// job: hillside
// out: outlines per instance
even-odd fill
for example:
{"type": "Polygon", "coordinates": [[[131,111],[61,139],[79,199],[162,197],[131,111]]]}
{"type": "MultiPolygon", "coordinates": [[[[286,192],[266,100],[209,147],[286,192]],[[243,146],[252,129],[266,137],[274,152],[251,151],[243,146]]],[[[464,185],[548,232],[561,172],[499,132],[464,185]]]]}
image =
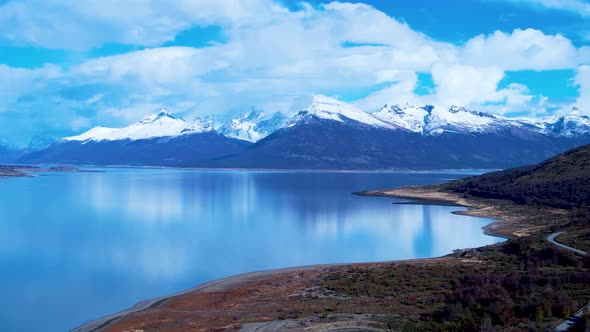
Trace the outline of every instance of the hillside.
{"type": "Polygon", "coordinates": [[[443,186],[444,190],[476,197],[509,200],[522,205],[536,205],[568,209],[577,208],[587,208],[590,204],[590,145],[586,145],[556,156],[536,165],[506,170],[463,179],[451,182],[443,186]]]}

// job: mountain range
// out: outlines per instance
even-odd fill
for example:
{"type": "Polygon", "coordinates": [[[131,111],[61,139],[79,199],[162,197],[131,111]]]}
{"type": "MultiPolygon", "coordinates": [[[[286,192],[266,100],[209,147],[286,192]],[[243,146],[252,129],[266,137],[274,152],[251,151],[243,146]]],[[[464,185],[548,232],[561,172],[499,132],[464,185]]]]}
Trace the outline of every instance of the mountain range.
{"type": "Polygon", "coordinates": [[[252,143],[227,137],[216,132],[209,123],[199,120],[188,122],[164,110],[158,113],[146,117],[139,122],[123,128],[116,128],[96,127],[78,136],[67,137],[46,148],[28,153],[18,159],[18,163],[49,163],[72,164],[112,165],[184,166],[199,165],[206,161],[239,152],[252,143]]]}
{"type": "Polygon", "coordinates": [[[78,136],[66,137],[43,149],[25,153],[17,159],[17,163],[55,163],[109,165],[138,165],[248,168],[349,169],[394,169],[407,168],[420,169],[443,168],[503,168],[535,163],[567,150],[590,142],[590,118],[576,109],[564,116],[555,116],[539,120],[509,118],[454,106],[448,109],[431,106],[385,106],[375,113],[367,113],[349,104],[323,96],[316,96],[313,102],[290,118],[280,113],[270,114],[254,110],[237,117],[215,129],[211,122],[199,119],[187,121],[164,110],[124,128],[96,127],[78,136]]]}

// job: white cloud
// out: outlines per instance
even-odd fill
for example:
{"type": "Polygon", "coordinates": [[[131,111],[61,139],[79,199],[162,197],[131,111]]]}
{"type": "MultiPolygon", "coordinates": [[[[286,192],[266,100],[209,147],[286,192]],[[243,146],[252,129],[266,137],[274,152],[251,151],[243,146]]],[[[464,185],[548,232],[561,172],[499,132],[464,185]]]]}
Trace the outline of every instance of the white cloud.
{"type": "Polygon", "coordinates": [[[432,104],[438,107],[447,108],[453,105],[469,107],[501,114],[526,111],[539,111],[537,105],[531,105],[534,98],[526,86],[519,84],[513,83],[502,89],[497,88],[504,75],[504,71],[496,67],[477,67],[465,65],[457,65],[441,64],[435,66],[432,71],[432,77],[436,88],[432,93],[424,95],[416,95],[414,91],[417,85],[417,76],[413,73],[398,73],[398,82],[372,94],[355,103],[359,108],[370,110],[374,110],[386,104],[404,104],[421,105],[432,104]]]}
{"type": "Polygon", "coordinates": [[[432,74],[433,80],[437,87],[436,92],[436,96],[438,100],[443,101],[447,104],[463,106],[490,101],[497,101],[498,97],[496,93],[499,81],[504,77],[504,72],[499,68],[495,67],[479,68],[463,65],[438,65],[433,69],[432,74]]]}
{"type": "Polygon", "coordinates": [[[388,75],[389,81],[394,81],[396,82],[378,91],[372,93],[366,97],[356,102],[355,105],[359,108],[370,112],[377,110],[387,104],[406,104],[421,105],[429,103],[419,96],[415,95],[414,92],[418,82],[418,78],[415,72],[393,72],[385,73],[388,75]]]}
{"type": "Polygon", "coordinates": [[[88,0],[84,1],[66,0],[11,0],[0,6],[0,38],[19,44],[26,44],[49,48],[86,49],[100,46],[109,42],[148,46],[156,46],[173,39],[177,33],[192,26],[223,25],[238,25],[265,20],[273,10],[283,10],[271,0],[217,0],[213,1],[193,0],[166,1],[154,0],[88,0]]]}
{"type": "Polygon", "coordinates": [[[90,120],[86,118],[81,116],[77,116],[70,121],[70,125],[72,129],[72,130],[77,131],[81,129],[87,129],[90,125],[90,120]]]}
{"type": "MultiPolygon", "coordinates": [[[[146,113],[161,107],[167,107],[188,117],[243,111],[253,106],[271,111],[293,112],[314,93],[337,95],[366,90],[368,95],[354,103],[369,111],[391,103],[432,104],[447,106],[454,104],[503,113],[531,111],[543,113],[543,96],[533,96],[525,86],[512,84],[504,88],[498,86],[508,70],[574,69],[590,60],[590,47],[575,48],[568,39],[560,35],[548,35],[538,30],[529,29],[475,36],[463,45],[434,41],[426,35],[368,5],[336,2],[315,6],[303,2],[297,10],[291,10],[271,0],[181,0],[167,3],[157,0],[101,1],[24,0],[8,2],[0,6],[0,38],[19,44],[47,47],[84,49],[108,43],[126,43],[155,47],[118,55],[87,60],[68,67],[48,66],[32,70],[0,66],[0,109],[31,112],[42,105],[44,111],[64,114],[58,128],[82,128],[90,124],[122,125],[140,118],[146,113]],[[186,47],[160,47],[161,43],[173,39],[178,32],[192,26],[205,26],[211,24],[220,26],[228,42],[200,48],[186,47]],[[418,82],[417,72],[432,74],[435,86],[431,94],[414,95],[418,82]],[[32,94],[40,100],[20,104],[17,100],[32,94]]],[[[588,87],[585,78],[580,73],[578,85],[588,87]]],[[[580,102],[588,104],[587,97],[581,97],[580,102]]]]}
{"type": "Polygon", "coordinates": [[[63,74],[60,68],[54,65],[47,65],[41,68],[35,69],[15,68],[0,64],[0,111],[4,111],[2,105],[14,102],[25,93],[43,89],[47,86],[47,81],[53,79],[59,78],[63,74]]]}
{"type": "Polygon", "coordinates": [[[495,66],[507,70],[523,70],[527,69],[538,70],[544,70],[570,68],[577,68],[577,51],[570,40],[561,35],[546,35],[539,30],[529,29],[524,30],[516,29],[510,34],[497,31],[489,36],[479,35],[469,40],[465,45],[462,53],[463,57],[463,63],[479,66],[495,66]]]}
{"type": "Polygon", "coordinates": [[[549,9],[555,9],[559,10],[568,11],[586,17],[590,17],[590,3],[584,0],[504,0],[512,3],[519,4],[529,5],[549,9]]]}
{"type": "Polygon", "coordinates": [[[579,86],[579,97],[576,103],[582,111],[586,113],[586,114],[590,114],[590,65],[584,65],[579,68],[577,75],[575,79],[575,83],[579,86]]]}
{"type": "Polygon", "coordinates": [[[201,49],[186,47],[164,47],[139,51],[108,57],[93,59],[72,68],[71,74],[99,81],[115,83],[125,81],[132,81],[136,84],[140,84],[148,86],[166,86],[174,89],[178,85],[183,85],[193,80],[198,80],[199,77],[212,71],[222,69],[228,65],[224,61],[216,59],[217,55],[214,49],[209,48],[201,49]]]}

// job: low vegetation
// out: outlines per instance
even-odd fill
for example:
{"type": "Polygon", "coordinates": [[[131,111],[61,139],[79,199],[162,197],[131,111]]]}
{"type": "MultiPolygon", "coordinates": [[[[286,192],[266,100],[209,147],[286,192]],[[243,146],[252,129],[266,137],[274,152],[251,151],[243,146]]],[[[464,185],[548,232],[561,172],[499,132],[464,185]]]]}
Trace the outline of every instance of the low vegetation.
{"type": "Polygon", "coordinates": [[[568,316],[590,300],[590,260],[530,239],[511,240],[501,246],[467,251],[460,254],[462,261],[448,264],[413,264],[391,265],[383,269],[365,268],[354,268],[326,276],[321,285],[328,294],[348,295],[351,301],[360,298],[382,298],[382,306],[391,308],[390,327],[405,330],[477,331],[510,330],[514,328],[537,330],[552,326],[555,322],[568,316]],[[417,316],[414,320],[399,314],[413,309],[417,316]]]}
{"type": "MultiPolygon", "coordinates": [[[[500,204],[509,210],[511,206],[524,206],[527,213],[526,220],[536,230],[533,235],[508,241],[500,246],[470,250],[456,255],[462,263],[427,265],[419,264],[396,266],[381,270],[352,270],[329,276],[322,283],[327,291],[359,298],[364,297],[389,299],[391,308],[409,305],[418,308],[419,319],[412,321],[398,315],[391,318],[391,326],[409,330],[473,331],[522,330],[539,330],[549,328],[561,319],[568,317],[582,306],[590,301],[590,260],[553,246],[544,240],[547,234],[559,230],[566,232],[557,238],[562,243],[584,250],[590,250],[590,145],[557,156],[538,165],[503,171],[458,180],[438,187],[442,191],[458,194],[470,199],[509,202],[500,204]],[[557,218],[542,211],[555,208],[563,211],[563,217],[557,218]]],[[[580,323],[582,329],[588,327],[588,315],[580,323]]]]}

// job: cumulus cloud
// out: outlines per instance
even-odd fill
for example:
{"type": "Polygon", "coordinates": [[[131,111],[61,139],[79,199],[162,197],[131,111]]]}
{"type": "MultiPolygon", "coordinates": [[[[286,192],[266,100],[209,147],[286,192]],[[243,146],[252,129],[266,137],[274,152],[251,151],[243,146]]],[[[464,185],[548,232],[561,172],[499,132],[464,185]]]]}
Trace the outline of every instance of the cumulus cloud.
{"type": "Polygon", "coordinates": [[[407,72],[394,71],[387,73],[388,77],[393,83],[380,90],[373,92],[366,97],[355,102],[355,106],[359,108],[370,112],[375,111],[387,104],[401,104],[422,105],[429,102],[413,93],[417,86],[418,80],[417,74],[414,72],[407,72]]]}
{"type": "Polygon", "coordinates": [[[498,84],[504,76],[504,72],[500,69],[496,67],[478,68],[465,65],[438,65],[433,69],[432,74],[433,80],[437,87],[436,92],[437,99],[453,105],[468,105],[490,101],[497,101],[498,97],[496,93],[498,84]]]}
{"type": "Polygon", "coordinates": [[[529,5],[541,8],[562,10],[574,13],[586,17],[590,17],[590,3],[584,0],[502,0],[516,4],[529,5]]]}
{"type": "Polygon", "coordinates": [[[577,68],[578,52],[569,39],[561,35],[546,35],[539,30],[529,29],[524,30],[516,29],[510,34],[499,31],[487,36],[479,35],[469,40],[465,45],[463,51],[464,63],[479,66],[496,66],[506,70],[545,70],[569,68],[577,68]]]}
{"type": "MultiPolygon", "coordinates": [[[[301,3],[297,9],[289,9],[273,0],[182,0],[164,3],[156,0],[104,1],[23,0],[7,2],[0,6],[0,39],[18,45],[31,45],[50,48],[87,49],[109,43],[123,43],[149,47],[142,50],[86,60],[70,66],[48,65],[38,69],[21,69],[0,65],[0,85],[0,109],[32,115],[41,109],[61,122],[54,128],[64,131],[80,131],[97,124],[122,125],[140,118],[146,113],[164,106],[190,117],[214,114],[230,114],[254,107],[271,111],[295,112],[312,95],[318,93],[337,95],[353,91],[367,91],[367,96],[356,101],[356,105],[367,110],[374,110],[386,104],[434,104],[446,107],[454,104],[503,113],[530,111],[535,112],[543,107],[543,96],[533,96],[526,86],[515,84],[499,88],[506,71],[562,69],[576,69],[590,60],[590,47],[577,48],[563,35],[548,35],[539,30],[527,29],[476,36],[461,45],[437,41],[371,6],[359,3],[334,2],[317,5],[301,3]],[[222,28],[226,41],[204,47],[163,47],[162,43],[174,39],[178,33],[191,27],[213,25],[222,28]],[[431,73],[435,86],[430,94],[415,95],[419,73],[431,73]]],[[[581,68],[577,83],[583,87],[589,87],[584,72],[581,68]]],[[[51,117],[35,116],[37,122],[51,117]]],[[[588,104],[582,96],[578,102],[588,104]]]]}
{"type": "Polygon", "coordinates": [[[83,1],[61,0],[13,0],[0,5],[0,38],[17,43],[49,48],[86,49],[100,46],[106,43],[120,43],[147,46],[157,46],[167,41],[173,40],[177,33],[192,26],[202,26],[215,25],[234,26],[263,21],[275,10],[286,10],[269,0],[219,0],[213,1],[191,0],[166,1],[152,0],[91,0],[83,1]]]}
{"type": "Polygon", "coordinates": [[[81,116],[77,116],[70,121],[70,125],[72,129],[72,130],[76,131],[81,129],[82,128],[87,128],[90,124],[90,123],[89,119],[86,118],[81,116]]]}
{"type": "Polygon", "coordinates": [[[576,103],[586,114],[590,114],[590,65],[584,65],[579,68],[577,75],[575,79],[575,83],[579,86],[579,97],[576,103]]]}
{"type": "Polygon", "coordinates": [[[15,68],[0,64],[0,112],[8,110],[7,106],[12,103],[16,102],[20,99],[25,99],[36,98],[31,94],[35,91],[41,91],[47,88],[47,81],[58,78],[64,75],[60,67],[53,65],[47,65],[41,68],[35,69],[15,68]]]}

